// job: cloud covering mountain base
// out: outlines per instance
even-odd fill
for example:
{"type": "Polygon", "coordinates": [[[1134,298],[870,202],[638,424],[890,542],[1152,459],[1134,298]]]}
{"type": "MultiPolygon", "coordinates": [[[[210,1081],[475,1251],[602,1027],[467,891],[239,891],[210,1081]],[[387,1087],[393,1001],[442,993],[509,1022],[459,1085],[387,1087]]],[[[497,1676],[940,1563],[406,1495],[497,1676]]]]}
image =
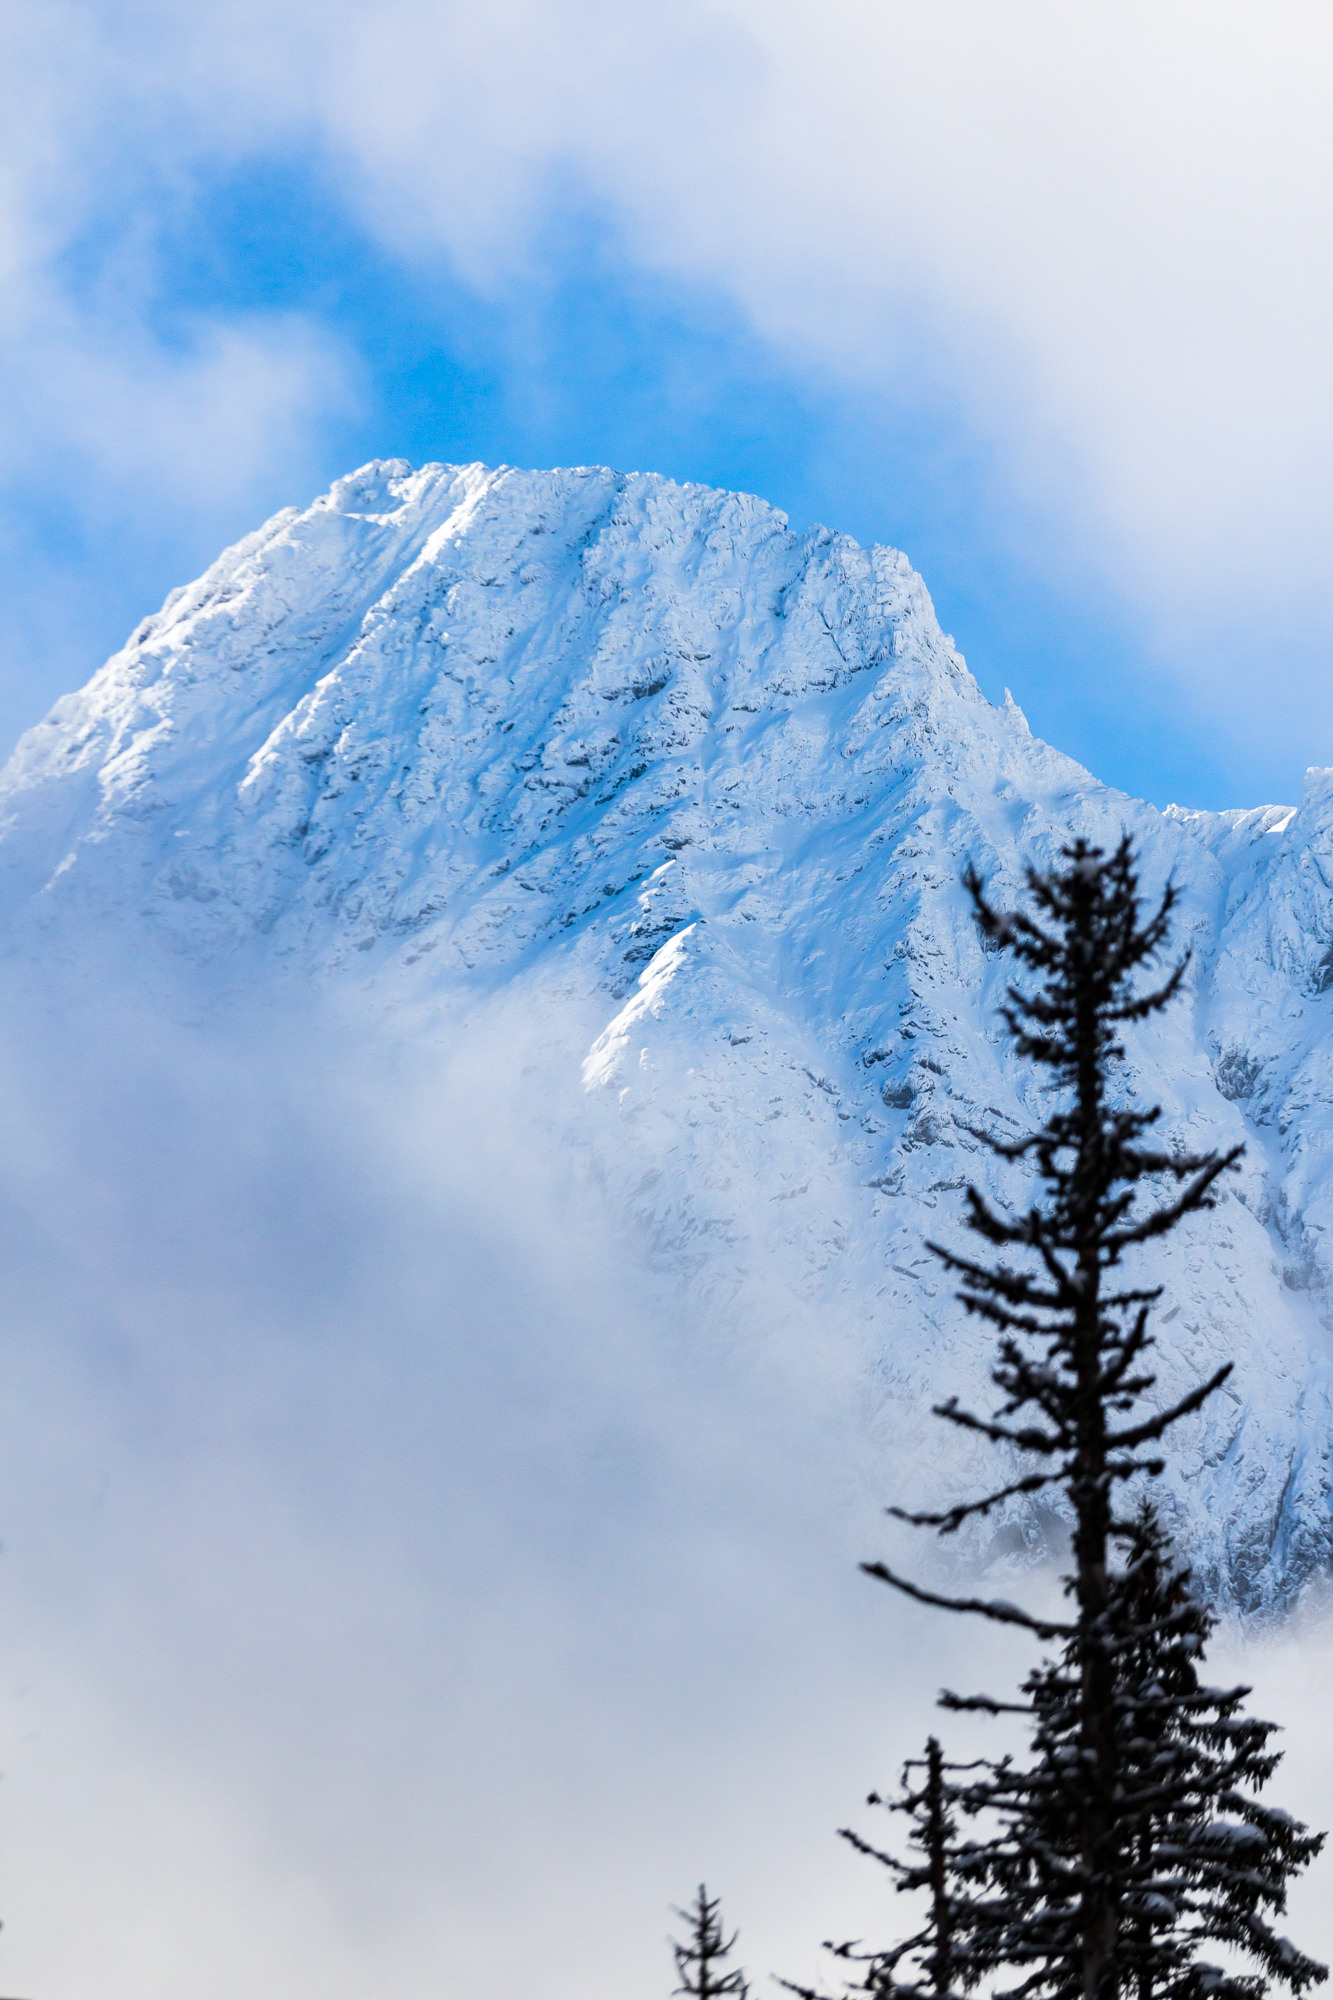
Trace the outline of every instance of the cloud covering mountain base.
{"type": "Polygon", "coordinates": [[[391,462],[363,467],[306,510],[281,513],[140,626],[126,649],[22,741],[0,783],[0,890],[12,963],[80,976],[105,959],[192,965],[213,1001],[274,985],[362,996],[405,1044],[441,1045],[465,1023],[522,1022],[547,1151],[562,1151],[627,1233],[708,1312],[747,1315],[766,1286],[859,1343],[887,1435],[942,1391],[978,1392],[983,1345],[959,1318],[922,1239],[955,1226],[964,1182],[995,1173],[972,1128],[1030,1123],[1032,1083],[1009,1060],[995,1014],[1006,971],[982,952],[957,878],[970,855],[1006,896],[1073,831],[1137,839],[1150,894],[1172,875],[1185,891],[1178,936],[1196,962],[1190,998],[1132,1048],[1129,1081],[1162,1100],[1168,1143],[1250,1145],[1218,1211],[1145,1267],[1165,1284],[1161,1376],[1172,1393],[1231,1356],[1236,1379],[1203,1415],[1170,1497],[1209,1583],[1253,1608],[1277,1602],[1329,1557],[1328,1226],[1333,1107],[1328,1031],[1333,902],[1322,860],[1333,829],[1333,782],[1313,773],[1300,809],[1165,814],[1113,791],[1031,735],[1017,707],[984,700],[904,557],[818,529],[800,537],[762,500],[602,470],[524,473],[391,462]]]}
{"type": "Polygon", "coordinates": [[[610,1993],[662,1984],[668,1907],[705,1871],[745,1901],[756,1948],[805,1965],[850,1890],[828,1830],[863,1789],[883,1733],[886,1659],[901,1701],[912,1625],[856,1575],[854,1556],[883,1541],[866,1508],[863,1428],[853,1372],[791,1323],[715,1329],[608,1232],[604,1212],[537,1146],[512,1039],[469,1038],[447,1058],[377,1045],[375,1024],[308,1007],[181,1025],[189,994],[161,1013],[106,988],[54,1023],[10,994],[3,1272],[4,1766],[0,1859],[6,1977],[15,1990],[116,1995],[355,1992],[610,1993]]]}

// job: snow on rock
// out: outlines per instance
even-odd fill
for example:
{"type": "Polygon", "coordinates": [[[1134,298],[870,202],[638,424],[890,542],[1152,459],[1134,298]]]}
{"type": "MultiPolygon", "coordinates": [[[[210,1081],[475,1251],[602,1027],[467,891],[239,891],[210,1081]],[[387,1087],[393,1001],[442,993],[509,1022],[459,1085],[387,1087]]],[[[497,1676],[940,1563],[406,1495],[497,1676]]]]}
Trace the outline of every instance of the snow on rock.
{"type": "Polygon", "coordinates": [[[911,1430],[938,1393],[983,1394],[984,1335],[962,1324],[922,1239],[957,1234],[964,1182],[995,1174],[968,1127],[1020,1125],[1034,1109],[994,1018],[1004,967],[980,948],[958,880],[968,855],[1006,896],[1075,829],[1106,841],[1134,832],[1150,887],[1173,873],[1186,890],[1181,936],[1195,951],[1191,995],[1135,1043],[1131,1066],[1182,1145],[1249,1142],[1247,1162],[1218,1207],[1145,1262],[1164,1283],[1160,1368],[1168,1392],[1234,1355],[1234,1382],[1202,1417],[1174,1491],[1205,1579],[1262,1606],[1330,1558],[1328,1333],[1333,1307],[1333,773],[1312,772],[1299,809],[1166,814],[1109,789],[1033,735],[1016,703],[993,709],[938,626],[924,585],[901,554],[818,529],[799,536],[762,500],[597,468],[540,473],[390,462],[364,466],[307,509],[282,512],[141,625],[125,649],[22,740],[0,782],[0,883],[10,953],[75,964],[93,943],[124,936],[220,969],[241,964],[370,985],[414,1032],[516,998],[551,1025],[552,1104],[579,1075],[583,1091],[559,1136],[583,1153],[630,1224],[712,1298],[740,1297],[760,1272],[860,1334],[886,1438],[911,1430]]]}

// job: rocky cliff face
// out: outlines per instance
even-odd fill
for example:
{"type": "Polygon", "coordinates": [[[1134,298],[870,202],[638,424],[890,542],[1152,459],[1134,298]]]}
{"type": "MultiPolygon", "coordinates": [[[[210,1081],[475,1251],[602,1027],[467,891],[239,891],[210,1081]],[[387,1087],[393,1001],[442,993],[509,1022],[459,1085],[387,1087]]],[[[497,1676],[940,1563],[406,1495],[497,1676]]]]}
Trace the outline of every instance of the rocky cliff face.
{"type": "Polygon", "coordinates": [[[926,589],[901,555],[819,530],[799,537],[761,500],[602,470],[531,473],[389,463],[362,468],[305,511],[280,514],[142,624],[124,650],[21,742],[0,783],[0,891],[12,955],[67,965],[118,937],[214,968],[369,984],[406,1033],[513,1004],[545,1024],[552,1140],[570,1144],[632,1227],[701,1295],[738,1298],[761,1277],[857,1328],[887,1439],[941,1391],[981,1392],[984,1338],[963,1326],[921,1242],[956,1229],[963,1183],[993,1174],[968,1127],[1025,1122],[1030,1085],[1009,1061],[993,1015],[1002,969],[980,951],[957,880],[966,855],[1008,893],[1074,829],[1108,840],[1134,833],[1150,889],[1172,872],[1186,889],[1181,937],[1195,952],[1190,996],[1133,1047],[1134,1079],[1165,1104],[1167,1135],[1194,1147],[1246,1138],[1250,1154],[1219,1209],[1152,1265],[1164,1283],[1160,1371],[1167,1390],[1234,1354],[1236,1386],[1202,1417],[1174,1494],[1205,1571],[1264,1604],[1329,1558],[1333,1064],[1333,774],[1313,772],[1299,809],[1165,814],[1113,791],[1032,735],[1016,706],[990,707],[935,619],[926,589]]]}

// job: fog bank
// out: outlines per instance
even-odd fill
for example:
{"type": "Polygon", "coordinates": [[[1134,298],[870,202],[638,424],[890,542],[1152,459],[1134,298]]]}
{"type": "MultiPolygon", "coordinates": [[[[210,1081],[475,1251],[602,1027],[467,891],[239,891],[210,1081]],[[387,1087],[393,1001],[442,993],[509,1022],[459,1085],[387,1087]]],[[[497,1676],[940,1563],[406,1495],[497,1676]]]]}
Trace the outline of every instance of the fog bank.
{"type": "MultiPolygon", "coordinates": [[[[848,1336],[774,1294],[711,1315],[609,1228],[579,1163],[549,1150],[518,1021],[436,1035],[409,1054],[368,1021],[309,1004],[148,1007],[108,989],[54,1007],[11,993],[5,1003],[2,1317],[0,1893],[2,1988],[44,2000],[210,2000],[249,1985],[281,2000],[347,1995],[666,1995],[669,1912],[702,1878],[723,1894],[753,1976],[817,1974],[819,1940],[894,1922],[883,1882],[832,1834],[925,1736],[940,1682],[1008,1685],[1023,1650],[896,1602],[855,1568],[889,1541],[869,1499],[910,1491],[911,1467],[876,1443],[860,1358],[848,1336]]],[[[1330,1771],[1326,1687],[1333,1657],[1320,1624],[1238,1645],[1294,1731],[1281,1801],[1318,1815],[1330,1771]]],[[[1301,1941],[1328,1947],[1316,1895],[1301,1941]]]]}

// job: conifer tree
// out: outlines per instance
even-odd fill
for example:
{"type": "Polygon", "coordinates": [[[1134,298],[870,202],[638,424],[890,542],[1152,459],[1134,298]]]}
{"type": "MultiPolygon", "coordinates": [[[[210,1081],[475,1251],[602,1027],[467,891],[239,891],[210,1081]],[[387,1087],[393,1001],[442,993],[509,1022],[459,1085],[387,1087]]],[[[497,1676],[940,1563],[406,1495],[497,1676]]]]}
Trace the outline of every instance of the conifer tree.
{"type": "Polygon", "coordinates": [[[725,1969],[725,1963],[737,1941],[739,1932],[726,1939],[720,1916],[720,1898],[708,1898],[705,1885],[701,1884],[689,1911],[676,1909],[675,1913],[690,1929],[684,1943],[670,1940],[680,1984],[672,1991],[693,2000],[747,2000],[749,1986],[741,1968],[725,1969]]]}
{"type": "MultiPolygon", "coordinates": [[[[972,1986],[986,1962],[978,1963],[972,1947],[977,1911],[967,1886],[969,1877],[982,1875],[981,1851],[975,1842],[959,1840],[958,1808],[963,1803],[970,1805],[977,1772],[991,1768],[978,1762],[962,1766],[947,1762],[937,1737],[930,1736],[923,1755],[903,1764],[899,1794],[887,1800],[873,1792],[866,1803],[906,1815],[911,1827],[907,1842],[912,1858],[905,1860],[872,1844],[850,1828],[839,1829],[842,1838],[889,1869],[899,1890],[923,1892],[927,1899],[922,1926],[890,1948],[867,1951],[857,1941],[825,1946],[837,1958],[863,1967],[860,1979],[848,1981],[848,1992],[872,1995],[874,2000],[954,2000],[972,1986]]],[[[804,2000],[824,2000],[816,1991],[785,1980],[781,1982],[804,2000]]]]}
{"type": "MultiPolygon", "coordinates": [[[[1035,1170],[1039,1193],[1025,1211],[995,1207],[977,1187],[968,1189],[968,1225],[996,1255],[989,1261],[930,1245],[961,1281],[961,1303],[997,1329],[999,1409],[987,1419],[946,1402],[936,1414],[1011,1451],[1016,1475],[977,1501],[898,1517],[948,1534],[1013,1498],[1057,1488],[1072,1518],[1071,1618],[1038,1618],[1005,1601],[941,1596],[875,1563],[867,1571],[922,1601],[1020,1626],[1062,1649],[1024,1688],[1034,1727],[1032,1766],[997,1765],[970,1785],[968,1809],[999,1816],[1000,1836],[978,1843],[968,1867],[983,1866],[991,1894],[973,1903],[969,1969],[1017,1965],[1029,2000],[1117,2000],[1122,1990],[1174,2000],[1211,1991],[1240,2000],[1274,1977],[1297,1992],[1325,1972],[1270,1932],[1265,1914],[1281,1910],[1286,1880],[1319,1843],[1249,1796],[1273,1768],[1269,1726],[1238,1715],[1245,1690],[1207,1691],[1189,1678],[1209,1628],[1151,1517],[1118,1512],[1116,1492],[1162,1469],[1159,1441],[1223,1383],[1229,1363],[1166,1408],[1151,1403],[1149,1314],[1161,1291],[1121,1278],[1122,1258],[1215,1203],[1217,1181],[1243,1150],[1190,1154],[1149,1144],[1160,1110],[1133,1106],[1117,1088],[1124,1028],[1161,1012],[1180,991],[1187,959],[1142,993],[1134,979],[1167,942],[1175,888],[1145,917],[1129,838],[1110,855],[1080,839],[1063,849],[1058,871],[1026,874],[1034,915],[996,910],[974,870],[964,877],[983,938],[1038,981],[1029,991],[1011,985],[1001,1013],[1016,1053],[1049,1079],[1055,1106],[1041,1127],[1015,1140],[977,1133],[1003,1161],[1035,1170]],[[1213,1938],[1255,1957],[1262,1975],[1249,1979],[1204,1968],[1196,1949],[1213,1938]]],[[[948,1704],[997,1711],[1011,1706],[980,1695],[948,1704]]]]}

